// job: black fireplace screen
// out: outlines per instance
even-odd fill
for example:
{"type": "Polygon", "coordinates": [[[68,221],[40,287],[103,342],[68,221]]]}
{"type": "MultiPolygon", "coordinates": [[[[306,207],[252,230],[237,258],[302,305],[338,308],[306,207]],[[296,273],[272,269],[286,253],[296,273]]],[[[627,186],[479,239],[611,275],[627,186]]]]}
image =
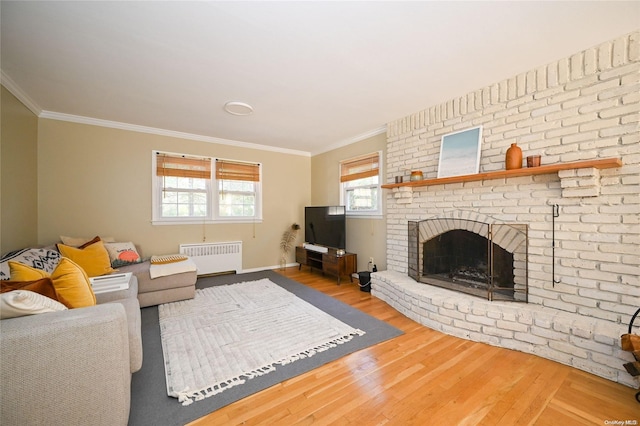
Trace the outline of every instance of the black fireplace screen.
{"type": "Polygon", "coordinates": [[[409,242],[409,275],[417,281],[493,300],[503,300],[527,302],[528,297],[527,272],[527,226],[518,224],[490,224],[467,220],[437,219],[429,219],[421,222],[409,222],[409,242]]]}

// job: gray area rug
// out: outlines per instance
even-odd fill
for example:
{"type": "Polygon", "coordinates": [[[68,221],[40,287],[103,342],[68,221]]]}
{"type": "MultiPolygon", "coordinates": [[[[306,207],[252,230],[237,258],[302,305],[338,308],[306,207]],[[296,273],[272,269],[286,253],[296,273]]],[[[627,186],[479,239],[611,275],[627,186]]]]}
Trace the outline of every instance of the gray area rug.
{"type": "Polygon", "coordinates": [[[183,425],[240,399],[352,353],[400,335],[401,331],[348,305],[272,271],[262,271],[253,273],[203,278],[199,279],[196,285],[199,289],[267,278],[298,297],[348,325],[365,333],[335,347],[289,364],[280,366],[268,374],[255,377],[241,385],[233,387],[217,395],[194,403],[188,406],[183,406],[174,398],[167,395],[164,361],[162,350],[157,307],[142,308],[142,333],[144,357],[142,369],[132,376],[132,393],[129,425],[183,425]]]}

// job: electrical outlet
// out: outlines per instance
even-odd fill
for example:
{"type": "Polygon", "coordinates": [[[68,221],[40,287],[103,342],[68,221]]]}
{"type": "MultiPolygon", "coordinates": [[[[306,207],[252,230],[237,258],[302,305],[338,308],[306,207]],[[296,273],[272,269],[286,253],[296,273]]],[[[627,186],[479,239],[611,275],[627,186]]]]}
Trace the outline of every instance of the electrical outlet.
{"type": "Polygon", "coordinates": [[[374,264],[374,258],[372,257],[369,258],[369,263],[372,264],[374,264]]]}

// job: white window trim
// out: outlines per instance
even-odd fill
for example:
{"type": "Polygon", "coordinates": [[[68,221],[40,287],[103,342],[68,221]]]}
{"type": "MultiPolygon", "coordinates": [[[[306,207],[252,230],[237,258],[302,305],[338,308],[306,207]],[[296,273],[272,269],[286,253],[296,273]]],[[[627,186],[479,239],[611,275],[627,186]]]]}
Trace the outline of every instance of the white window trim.
{"type": "Polygon", "coordinates": [[[162,192],[161,178],[157,176],[156,170],[157,166],[157,153],[162,153],[172,155],[185,155],[187,154],[156,150],[152,150],[152,168],[151,172],[152,188],[152,225],[195,225],[229,223],[245,223],[249,224],[262,223],[263,219],[262,214],[262,186],[263,182],[262,169],[262,163],[254,163],[259,164],[261,174],[260,181],[256,183],[256,215],[250,218],[246,217],[220,217],[217,215],[218,209],[218,183],[215,177],[215,162],[216,158],[198,155],[192,155],[196,157],[210,158],[212,162],[212,176],[207,185],[207,195],[210,202],[207,216],[203,217],[164,218],[159,215],[161,210],[160,199],[162,192]]]}
{"type": "MultiPolygon", "coordinates": [[[[382,168],[383,160],[383,151],[377,151],[379,157],[378,178],[378,182],[377,186],[378,190],[378,203],[376,210],[367,212],[360,211],[356,212],[350,211],[346,208],[346,199],[345,194],[346,192],[345,183],[339,181],[340,204],[345,206],[345,210],[347,218],[362,219],[383,219],[384,217],[382,206],[383,206],[382,199],[382,180],[383,166],[382,168]]],[[[341,171],[341,162],[350,159],[345,159],[338,162],[338,176],[340,179],[341,171]]]]}

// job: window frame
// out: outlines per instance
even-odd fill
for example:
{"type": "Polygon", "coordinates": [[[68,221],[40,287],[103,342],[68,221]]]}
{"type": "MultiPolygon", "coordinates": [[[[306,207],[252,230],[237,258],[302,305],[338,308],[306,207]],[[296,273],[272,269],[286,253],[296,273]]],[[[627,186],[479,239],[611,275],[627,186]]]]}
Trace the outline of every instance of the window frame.
{"type": "Polygon", "coordinates": [[[263,180],[262,163],[224,159],[207,156],[186,154],[164,151],[152,150],[152,225],[176,225],[230,223],[262,223],[262,186],[263,180]],[[166,217],[162,216],[162,195],[164,189],[163,176],[159,176],[157,171],[159,154],[165,154],[171,156],[181,156],[196,159],[207,159],[211,161],[211,173],[210,178],[206,179],[207,216],[184,216],[166,217]],[[219,201],[220,193],[215,171],[216,160],[257,165],[259,172],[259,180],[255,182],[255,200],[253,216],[220,216],[219,211],[219,201]]]}
{"type": "MultiPolygon", "coordinates": [[[[383,151],[375,151],[367,154],[356,156],[339,161],[339,174],[340,196],[340,204],[345,206],[346,215],[350,218],[383,218],[382,203],[382,171],[383,151]],[[354,188],[352,187],[348,187],[349,180],[343,181],[344,176],[343,171],[343,165],[374,157],[377,154],[377,174],[378,180],[377,184],[362,185],[361,187],[376,187],[378,195],[376,208],[373,210],[364,211],[358,210],[350,210],[347,204],[348,196],[347,191],[354,188]]],[[[352,179],[351,182],[359,179],[352,179]]]]}

